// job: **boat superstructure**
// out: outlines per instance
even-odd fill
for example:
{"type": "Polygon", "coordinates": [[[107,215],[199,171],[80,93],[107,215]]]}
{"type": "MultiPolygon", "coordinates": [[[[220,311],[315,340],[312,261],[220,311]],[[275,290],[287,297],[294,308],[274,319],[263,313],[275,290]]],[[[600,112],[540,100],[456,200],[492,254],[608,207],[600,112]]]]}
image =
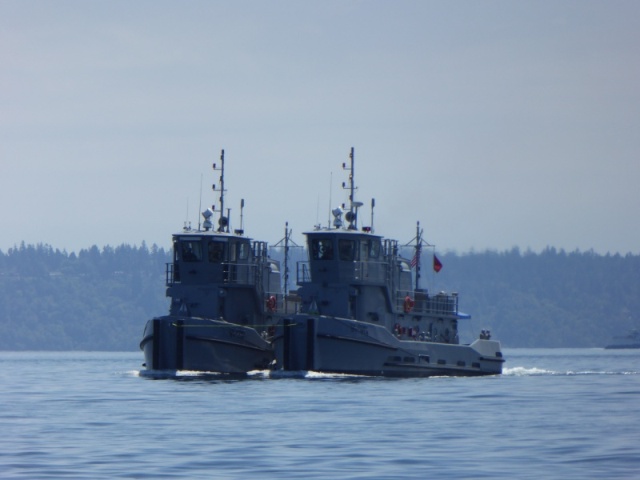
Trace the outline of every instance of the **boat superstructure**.
{"type": "Polygon", "coordinates": [[[213,164],[213,169],[220,172],[220,185],[213,185],[214,192],[219,192],[219,207],[213,206],[202,213],[203,220],[196,230],[187,226],[179,233],[173,234],[173,260],[166,265],[166,294],[171,300],[168,314],[149,320],[146,324],[140,347],[144,352],[146,368],[150,370],[189,370],[228,373],[244,373],[252,370],[267,368],[273,360],[273,351],[268,332],[273,326],[283,300],[280,283],[280,264],[267,256],[267,242],[252,240],[244,235],[243,229],[231,231],[228,212],[225,216],[224,195],[224,150],[221,151],[220,165],[213,164]],[[219,213],[217,229],[212,221],[215,213],[219,213]]]}
{"type": "MultiPolygon", "coordinates": [[[[432,294],[416,285],[412,284],[412,264],[420,262],[401,257],[399,242],[374,234],[371,227],[358,228],[358,210],[363,204],[354,200],[354,152],[352,148],[349,167],[343,163],[343,168],[349,171],[349,182],[342,187],[350,189],[349,206],[333,210],[334,222],[331,228],[321,228],[305,233],[309,260],[297,264],[297,279],[301,313],[286,316],[279,320],[274,341],[277,369],[288,371],[314,371],[353,374],[392,376],[473,375],[500,374],[504,362],[499,341],[491,340],[489,332],[483,330],[478,339],[469,344],[461,344],[458,335],[458,323],[471,317],[458,311],[458,295],[443,293],[432,294]]],[[[421,231],[418,224],[415,252],[419,258],[422,244],[421,231]]]]}

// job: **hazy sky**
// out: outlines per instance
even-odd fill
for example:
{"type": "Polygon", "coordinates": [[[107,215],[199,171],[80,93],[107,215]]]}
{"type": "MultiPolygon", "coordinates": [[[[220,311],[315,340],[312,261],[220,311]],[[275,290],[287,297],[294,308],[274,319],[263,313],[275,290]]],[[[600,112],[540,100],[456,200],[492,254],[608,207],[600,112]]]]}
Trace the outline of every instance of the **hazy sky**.
{"type": "Polygon", "coordinates": [[[441,251],[563,248],[640,254],[640,2],[634,1],[156,1],[54,1],[0,0],[0,251],[24,241],[75,251],[95,245],[154,244],[165,247],[187,219],[197,225],[201,178],[203,207],[217,201],[209,186],[219,180],[210,167],[226,149],[227,206],[231,206],[232,227],[239,228],[239,199],[245,198],[244,227],[249,236],[274,243],[282,237],[286,220],[299,244],[315,223],[327,224],[330,208],[346,200],[341,166],[355,146],[357,199],[363,202],[360,224],[370,224],[370,200],[376,198],[375,232],[407,243],[414,236],[416,220],[424,227],[426,239],[441,251]]]}

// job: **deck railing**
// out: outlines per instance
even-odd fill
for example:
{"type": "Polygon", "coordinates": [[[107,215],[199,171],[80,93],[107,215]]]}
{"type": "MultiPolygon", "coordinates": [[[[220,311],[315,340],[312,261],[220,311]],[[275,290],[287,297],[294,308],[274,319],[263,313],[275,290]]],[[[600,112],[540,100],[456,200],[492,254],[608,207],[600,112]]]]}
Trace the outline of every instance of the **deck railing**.
{"type": "MultiPolygon", "coordinates": [[[[199,270],[201,277],[205,282],[240,285],[256,285],[259,279],[258,272],[259,265],[244,263],[223,263],[215,265],[215,268],[208,266],[199,270]]],[[[181,283],[183,279],[184,275],[174,263],[166,263],[165,276],[165,282],[166,286],[170,286],[176,283],[181,283]]]]}
{"type": "MultiPolygon", "coordinates": [[[[382,284],[388,282],[389,272],[389,267],[387,262],[366,262],[354,261],[352,262],[337,262],[337,269],[333,274],[329,273],[329,278],[334,277],[334,281],[339,283],[346,282],[353,284],[382,284]]],[[[310,262],[306,261],[297,262],[297,272],[296,279],[298,285],[312,282],[311,273],[310,262]]],[[[332,262],[327,262],[327,269],[336,269],[336,263],[332,262]]]]}
{"type": "Polygon", "coordinates": [[[458,313],[458,297],[457,293],[448,294],[443,292],[431,296],[424,292],[402,291],[398,291],[396,297],[396,309],[402,310],[406,313],[440,315],[449,315],[458,313]]]}

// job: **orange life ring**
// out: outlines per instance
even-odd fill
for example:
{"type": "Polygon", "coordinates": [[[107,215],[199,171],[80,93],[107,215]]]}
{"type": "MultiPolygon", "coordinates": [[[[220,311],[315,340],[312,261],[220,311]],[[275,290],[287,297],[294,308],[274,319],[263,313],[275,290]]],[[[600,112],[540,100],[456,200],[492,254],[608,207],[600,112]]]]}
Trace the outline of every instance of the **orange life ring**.
{"type": "Polygon", "coordinates": [[[272,296],[269,297],[266,302],[267,309],[271,312],[275,312],[276,311],[277,303],[276,297],[272,295],[272,296]]]}
{"type": "Polygon", "coordinates": [[[404,303],[404,309],[405,313],[410,313],[413,308],[415,303],[413,299],[411,299],[411,297],[407,295],[405,298],[404,303]]]}

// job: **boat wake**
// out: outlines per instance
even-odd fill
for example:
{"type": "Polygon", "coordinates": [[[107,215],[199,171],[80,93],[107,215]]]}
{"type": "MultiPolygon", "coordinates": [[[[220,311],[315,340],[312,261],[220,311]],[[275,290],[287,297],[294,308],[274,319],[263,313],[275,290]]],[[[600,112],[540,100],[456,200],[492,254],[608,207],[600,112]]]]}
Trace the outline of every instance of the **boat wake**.
{"type": "Polygon", "coordinates": [[[503,368],[503,376],[531,376],[548,375],[552,375],[558,373],[553,371],[537,368],[516,367],[512,368],[503,368]]]}
{"type": "Polygon", "coordinates": [[[147,370],[143,369],[126,372],[127,375],[154,380],[165,380],[163,379],[182,381],[219,381],[242,380],[283,379],[329,380],[358,379],[377,378],[365,376],[349,374],[327,373],[312,371],[255,370],[245,373],[233,374],[214,372],[180,370],[176,371],[158,370],[147,370]]]}
{"type": "Polygon", "coordinates": [[[220,380],[257,379],[269,378],[269,370],[256,370],[245,373],[226,373],[202,371],[198,371],[180,370],[176,371],[158,370],[141,370],[130,373],[133,375],[149,379],[155,379],[192,380],[220,380]]]}
{"type": "Polygon", "coordinates": [[[337,379],[372,378],[367,376],[351,374],[328,373],[312,371],[293,371],[275,370],[273,371],[267,372],[269,378],[278,379],[337,379]]]}
{"type": "Polygon", "coordinates": [[[557,371],[538,368],[534,367],[530,368],[526,367],[515,367],[511,368],[503,368],[503,376],[589,376],[598,375],[596,376],[607,375],[636,375],[640,374],[640,371],[570,371],[557,371]]]}
{"type": "MultiPolygon", "coordinates": [[[[126,371],[127,375],[151,379],[170,379],[182,381],[196,380],[217,381],[242,380],[283,379],[332,380],[374,379],[378,377],[349,374],[327,373],[312,371],[255,370],[244,374],[230,374],[215,372],[191,371],[169,371],[147,370],[126,371]]],[[[593,370],[577,371],[568,370],[562,371],[533,367],[518,366],[503,369],[502,376],[511,377],[556,376],[605,376],[628,375],[640,375],[640,371],[635,370],[621,371],[597,371],[593,370]]],[[[433,378],[450,378],[446,376],[433,378]]]]}

